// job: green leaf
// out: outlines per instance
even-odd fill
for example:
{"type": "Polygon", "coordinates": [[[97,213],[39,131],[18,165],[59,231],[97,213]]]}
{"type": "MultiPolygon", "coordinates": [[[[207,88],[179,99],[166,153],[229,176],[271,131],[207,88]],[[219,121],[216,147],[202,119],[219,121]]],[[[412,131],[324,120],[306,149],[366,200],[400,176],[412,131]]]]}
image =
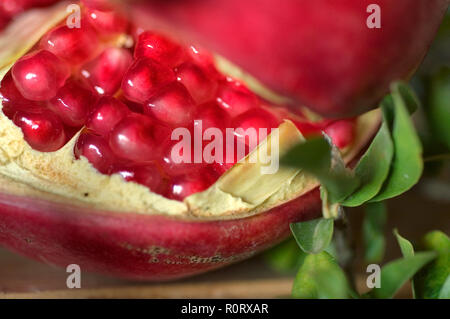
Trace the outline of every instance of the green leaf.
{"type": "Polygon", "coordinates": [[[438,297],[440,299],[450,299],[450,275],[449,275],[446,280],[442,288],[441,289],[440,293],[438,297]]]}
{"type": "MultiPolygon", "coordinates": [[[[396,238],[401,250],[403,257],[409,257],[414,256],[414,248],[410,241],[406,239],[399,234],[397,229],[393,229],[395,230],[393,232],[396,238]]],[[[415,299],[417,295],[415,287],[414,280],[411,281],[413,298],[415,299]]]]}
{"type": "Polygon", "coordinates": [[[389,174],[392,159],[394,152],[394,147],[386,120],[384,120],[380,129],[370,146],[359,162],[355,169],[355,175],[361,180],[361,185],[359,189],[348,197],[342,204],[344,206],[357,207],[376,196],[379,192],[389,174]]]}
{"type": "Polygon", "coordinates": [[[297,243],[302,250],[307,253],[316,254],[328,247],[331,241],[333,232],[334,219],[326,219],[322,218],[313,220],[304,222],[290,224],[290,227],[295,239],[296,239],[297,243]]]}
{"type": "Polygon", "coordinates": [[[271,268],[278,272],[283,273],[289,273],[298,270],[304,259],[306,255],[299,247],[294,238],[291,238],[272,248],[264,253],[264,259],[271,268]]]}
{"type": "MultiPolygon", "coordinates": [[[[408,104],[411,103],[411,91],[408,96],[405,93],[406,87],[399,83],[392,85],[392,100],[386,98],[383,104],[383,108],[385,116],[388,121],[391,117],[393,121],[392,130],[392,135],[395,151],[390,173],[379,194],[370,201],[380,201],[395,197],[407,191],[418,182],[423,171],[422,148],[418,137],[408,111],[408,104]]],[[[415,107],[410,106],[411,110],[415,107]]]]}
{"type": "Polygon", "coordinates": [[[397,229],[393,229],[395,230],[393,232],[396,237],[397,241],[399,245],[403,256],[406,257],[414,256],[414,248],[410,241],[406,239],[399,234],[397,229]]]}
{"type": "Polygon", "coordinates": [[[416,254],[413,256],[395,260],[385,265],[381,271],[381,279],[380,288],[375,288],[367,295],[370,297],[380,299],[392,298],[401,287],[418,272],[421,268],[438,256],[435,252],[422,252],[416,254]]]}
{"type": "Polygon", "coordinates": [[[432,78],[430,82],[429,99],[427,110],[430,126],[434,133],[434,137],[444,144],[450,150],[450,76],[450,68],[443,68],[443,69],[432,78]]]}
{"type": "Polygon", "coordinates": [[[401,82],[398,82],[394,84],[394,88],[400,93],[405,103],[405,105],[410,115],[414,114],[420,106],[420,102],[418,98],[409,85],[406,84],[401,82]]]}
{"type": "Polygon", "coordinates": [[[328,141],[323,137],[316,137],[308,140],[293,147],[281,160],[282,165],[300,168],[316,177],[327,190],[329,198],[328,200],[331,204],[339,202],[349,196],[359,185],[359,181],[350,170],[346,169],[337,153],[333,151],[332,147],[328,141]]]}
{"type": "Polygon", "coordinates": [[[324,251],[320,253],[307,255],[303,263],[298,272],[293,285],[292,295],[294,298],[309,299],[338,299],[349,298],[351,291],[346,277],[343,271],[339,266],[331,255],[324,251]]]}
{"type": "Polygon", "coordinates": [[[384,256],[386,243],[385,244],[384,229],[386,221],[386,210],[385,206],[383,202],[378,203],[370,203],[366,204],[365,211],[365,217],[363,223],[363,238],[365,249],[365,261],[368,263],[377,263],[382,261],[384,256]]]}
{"type": "Polygon", "coordinates": [[[416,275],[415,280],[415,285],[417,292],[417,297],[419,298],[434,299],[439,298],[440,294],[448,296],[448,291],[449,287],[447,283],[448,278],[450,275],[450,238],[442,232],[438,231],[434,231],[427,234],[422,241],[422,244],[420,248],[427,250],[434,250],[439,254],[437,259],[428,265],[416,275]]]}

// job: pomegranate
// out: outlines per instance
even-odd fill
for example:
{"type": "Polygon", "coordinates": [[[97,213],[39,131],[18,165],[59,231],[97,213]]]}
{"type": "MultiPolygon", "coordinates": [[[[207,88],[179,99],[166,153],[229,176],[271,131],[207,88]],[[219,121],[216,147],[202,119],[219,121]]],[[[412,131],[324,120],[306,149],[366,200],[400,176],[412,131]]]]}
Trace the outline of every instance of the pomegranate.
{"type": "MultiPolygon", "coordinates": [[[[321,212],[317,181],[294,169],[280,168],[271,174],[263,174],[261,168],[267,164],[259,160],[251,162],[252,155],[275,141],[280,156],[305,137],[327,133],[341,150],[347,164],[355,159],[377,130],[380,118],[378,110],[349,119],[312,121],[303,112],[291,111],[293,106],[270,101],[251,89],[244,78],[237,79],[218,67],[213,55],[200,46],[182,41],[174,34],[154,28],[146,30],[126,18],[126,13],[104,0],[83,0],[82,5],[82,29],[77,31],[66,28],[60,16],[53,14],[60,7],[53,7],[34,13],[47,20],[56,19],[38,39],[24,41],[25,54],[17,57],[15,49],[6,57],[15,61],[12,66],[1,64],[0,162],[0,243],[25,255],[59,265],[77,263],[84,268],[130,278],[161,280],[177,278],[198,273],[243,259],[283,239],[289,231],[288,223],[313,218],[321,212]]],[[[18,17],[13,25],[26,28],[26,24],[18,17]]]]}
{"type": "Polygon", "coordinates": [[[135,7],[134,20],[142,25],[169,29],[188,37],[193,37],[206,46],[215,50],[243,68],[270,88],[290,97],[327,117],[343,117],[359,114],[377,106],[378,102],[388,92],[391,81],[408,78],[420,63],[433,39],[448,5],[449,0],[362,0],[358,1],[352,0],[283,0],[275,6],[272,0],[223,0],[211,1],[207,0],[185,1],[145,0],[135,7]]]}

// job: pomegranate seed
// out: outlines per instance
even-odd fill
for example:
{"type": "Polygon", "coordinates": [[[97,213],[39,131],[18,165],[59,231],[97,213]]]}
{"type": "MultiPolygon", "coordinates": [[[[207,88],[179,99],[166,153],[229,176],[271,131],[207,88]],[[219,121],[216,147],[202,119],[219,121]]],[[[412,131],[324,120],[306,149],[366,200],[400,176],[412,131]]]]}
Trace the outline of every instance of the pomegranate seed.
{"type": "Polygon", "coordinates": [[[254,108],[258,107],[259,103],[258,99],[255,95],[242,85],[238,82],[224,82],[219,88],[217,101],[219,102],[219,105],[229,113],[231,117],[235,117],[254,108]]]}
{"type": "Polygon", "coordinates": [[[16,86],[12,77],[11,71],[8,71],[1,82],[0,89],[0,98],[2,101],[2,105],[4,106],[8,104],[17,104],[21,105],[25,104],[26,105],[32,102],[24,98],[18,90],[16,86]]]}
{"type": "Polygon", "coordinates": [[[120,121],[110,133],[109,143],[114,153],[119,157],[137,162],[148,162],[160,157],[158,147],[163,141],[159,135],[161,127],[148,117],[140,114],[132,114],[120,121]]]}
{"type": "Polygon", "coordinates": [[[118,100],[112,97],[102,97],[97,103],[94,108],[92,112],[88,117],[86,121],[86,127],[99,134],[106,136],[115,126],[118,123],[130,112],[127,106],[118,100]]]}
{"type": "MultiPolygon", "coordinates": [[[[171,176],[175,176],[185,174],[194,174],[198,173],[201,169],[205,167],[205,163],[194,163],[194,146],[191,139],[190,150],[183,148],[178,148],[174,149],[175,145],[180,141],[174,141],[170,140],[162,147],[165,151],[163,157],[162,166],[165,171],[171,176]],[[187,161],[178,163],[182,159],[187,161]],[[191,156],[187,156],[188,153],[191,156]]],[[[191,138],[193,136],[191,131],[191,138]]]]}
{"type": "Polygon", "coordinates": [[[227,112],[224,111],[217,103],[213,102],[209,102],[198,106],[195,111],[194,118],[197,121],[202,120],[202,130],[204,131],[209,128],[217,128],[223,131],[228,127],[230,127],[230,118],[227,112]]]}
{"type": "Polygon", "coordinates": [[[324,131],[332,140],[335,145],[339,148],[343,148],[349,145],[353,141],[354,137],[354,127],[355,125],[354,120],[340,120],[334,122],[326,127],[324,131]]]}
{"type": "Polygon", "coordinates": [[[86,12],[89,23],[95,28],[100,35],[105,36],[122,33],[126,31],[128,24],[127,18],[120,13],[116,11],[110,10],[102,10],[98,9],[88,8],[86,12]]]}
{"type": "Polygon", "coordinates": [[[166,65],[169,67],[174,67],[182,63],[186,58],[183,48],[166,37],[149,31],[141,33],[138,39],[135,50],[134,55],[136,59],[143,57],[151,58],[161,64],[166,65]]]}
{"type": "Polygon", "coordinates": [[[43,152],[51,152],[59,149],[66,143],[66,137],[63,125],[59,118],[51,112],[43,109],[38,112],[34,112],[18,111],[15,115],[13,120],[16,125],[21,128],[24,135],[24,138],[33,149],[43,152]]]}
{"type": "Polygon", "coordinates": [[[303,121],[292,119],[291,119],[298,129],[302,134],[302,135],[306,137],[316,135],[314,136],[321,135],[321,124],[319,123],[310,122],[305,120],[303,121]]]}
{"type": "Polygon", "coordinates": [[[22,111],[33,110],[38,110],[43,109],[39,102],[31,101],[26,99],[22,96],[18,90],[15,85],[10,70],[5,76],[1,82],[0,91],[0,98],[2,105],[2,111],[8,118],[12,120],[17,111],[22,110],[22,111]]]}
{"type": "Polygon", "coordinates": [[[145,165],[121,165],[117,166],[113,169],[113,173],[116,173],[122,176],[123,179],[127,181],[132,181],[148,187],[151,191],[159,194],[163,194],[167,192],[168,182],[168,177],[164,173],[162,169],[159,165],[154,162],[151,162],[145,165]]]}
{"type": "Polygon", "coordinates": [[[245,143],[246,145],[251,147],[250,151],[264,139],[266,136],[265,134],[261,135],[259,130],[264,128],[268,130],[265,132],[269,135],[272,128],[277,128],[279,124],[279,120],[270,112],[260,108],[250,110],[242,114],[233,120],[233,126],[235,129],[240,128],[245,131],[249,129],[254,128],[256,133],[256,145],[254,139],[253,141],[249,135],[244,135],[237,133],[235,133],[238,142],[245,143]]]}
{"type": "Polygon", "coordinates": [[[144,103],[162,87],[175,80],[175,76],[172,70],[167,67],[162,65],[151,59],[145,58],[140,58],[135,61],[125,75],[122,82],[122,89],[126,98],[133,102],[144,103]]]}
{"type": "Polygon", "coordinates": [[[110,172],[111,166],[114,162],[115,157],[110,148],[107,141],[100,136],[93,134],[89,132],[82,132],[79,137],[74,147],[74,153],[76,158],[78,159],[82,156],[86,157],[91,164],[100,172],[106,174],[110,172]]]}
{"type": "Polygon", "coordinates": [[[196,45],[194,47],[194,45],[189,47],[188,54],[195,64],[201,66],[203,69],[217,73],[217,71],[214,65],[214,57],[206,50],[196,45]]]}
{"type": "Polygon", "coordinates": [[[221,176],[222,175],[231,168],[234,164],[232,163],[224,163],[226,162],[218,163],[215,162],[211,164],[214,171],[221,176]]]}
{"type": "Polygon", "coordinates": [[[59,89],[63,86],[65,81],[70,75],[69,67],[51,52],[45,50],[41,50],[27,55],[18,60],[12,68],[12,75],[17,88],[22,95],[29,100],[38,101],[48,100],[54,97],[59,89]]]}
{"type": "Polygon", "coordinates": [[[205,190],[211,186],[215,182],[219,176],[210,168],[204,168],[199,174],[191,175],[183,175],[175,177],[170,184],[168,193],[166,195],[167,198],[181,201],[185,198],[195,193],[201,192],[205,190]]]}
{"type": "Polygon", "coordinates": [[[149,99],[144,107],[144,113],[152,115],[157,119],[172,126],[186,126],[191,123],[192,117],[192,110],[194,105],[194,101],[185,87],[181,84],[177,82],[173,82],[162,89],[156,94],[149,99]]]}
{"type": "Polygon", "coordinates": [[[64,86],[57,92],[56,96],[49,101],[48,106],[51,110],[59,116],[66,125],[73,127],[81,127],[85,122],[94,99],[93,95],[90,91],[83,88],[73,80],[68,80],[64,86]]]}
{"type": "Polygon", "coordinates": [[[113,47],[105,50],[96,58],[92,61],[86,64],[81,70],[81,74],[90,86],[94,90],[100,95],[114,95],[120,87],[122,77],[123,77],[126,71],[132,62],[132,55],[127,49],[113,47]]]}
{"type": "Polygon", "coordinates": [[[41,41],[40,46],[44,49],[49,51],[69,63],[77,65],[84,62],[93,57],[98,47],[99,43],[97,36],[93,30],[89,27],[77,28],[69,28],[65,25],[58,27],[47,34],[41,41]]]}
{"type": "Polygon", "coordinates": [[[218,85],[217,81],[207,76],[206,72],[196,65],[188,62],[183,64],[176,69],[177,80],[181,82],[188,90],[191,94],[197,104],[205,103],[213,99],[216,93],[218,85]]]}

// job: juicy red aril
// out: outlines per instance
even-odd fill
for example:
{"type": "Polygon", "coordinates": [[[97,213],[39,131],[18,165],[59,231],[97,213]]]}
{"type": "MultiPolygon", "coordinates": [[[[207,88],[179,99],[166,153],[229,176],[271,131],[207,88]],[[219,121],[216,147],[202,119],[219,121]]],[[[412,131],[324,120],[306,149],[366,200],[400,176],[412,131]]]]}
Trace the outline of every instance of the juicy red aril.
{"type": "Polygon", "coordinates": [[[165,171],[171,176],[175,176],[185,174],[198,174],[200,170],[204,168],[206,164],[202,161],[201,163],[195,163],[194,152],[194,146],[192,140],[193,134],[194,133],[190,132],[191,138],[189,145],[183,145],[184,147],[177,143],[181,141],[173,140],[168,141],[163,147],[164,150],[163,159],[161,163],[165,171]]]}
{"type": "Polygon", "coordinates": [[[41,41],[41,47],[51,52],[60,58],[72,64],[79,64],[86,61],[94,55],[98,47],[99,43],[97,36],[91,28],[83,24],[83,28],[70,28],[65,25],[56,28],[46,35],[41,41]]]}
{"type": "Polygon", "coordinates": [[[107,141],[103,137],[93,134],[89,132],[82,132],[79,137],[74,147],[74,153],[76,158],[78,159],[82,156],[86,157],[89,162],[101,173],[109,173],[112,165],[114,163],[115,157],[110,148],[107,141]]]}
{"type": "MultiPolygon", "coordinates": [[[[230,127],[230,116],[214,102],[210,102],[197,106],[196,110],[194,114],[195,121],[202,121],[202,132],[209,128],[217,128],[223,131],[228,127],[230,127]]],[[[197,122],[196,127],[200,124],[197,122]]]]}
{"type": "Polygon", "coordinates": [[[166,37],[152,32],[147,31],[140,34],[137,42],[134,55],[136,59],[137,58],[145,57],[150,58],[162,64],[170,67],[174,67],[182,63],[185,59],[185,53],[182,47],[172,41],[166,37]]]}
{"type": "Polygon", "coordinates": [[[125,97],[131,101],[139,103],[143,103],[149,99],[153,95],[157,93],[157,90],[175,80],[175,76],[172,70],[166,66],[159,63],[151,59],[145,58],[140,58],[134,62],[125,75],[122,81],[122,89],[125,97]]]}
{"type": "Polygon", "coordinates": [[[169,192],[165,195],[170,199],[172,199],[181,201],[185,198],[191,195],[205,190],[211,186],[215,182],[219,176],[210,168],[204,168],[199,174],[183,175],[173,178],[169,187],[169,192]]]}
{"type": "Polygon", "coordinates": [[[160,157],[158,150],[158,146],[162,141],[158,138],[158,134],[157,130],[161,128],[152,120],[146,116],[138,114],[132,114],[120,121],[110,133],[109,142],[111,148],[116,155],[121,158],[137,162],[137,163],[148,162],[160,157]]]}
{"type": "Polygon", "coordinates": [[[213,99],[216,93],[218,85],[217,81],[213,78],[211,78],[212,74],[207,74],[206,71],[201,68],[193,63],[188,62],[184,63],[176,69],[177,80],[181,82],[188,90],[191,94],[195,101],[195,102],[199,104],[207,102],[213,99]]]}
{"type": "Polygon", "coordinates": [[[127,106],[118,100],[112,97],[101,97],[88,117],[86,121],[86,127],[91,130],[98,134],[106,136],[124,117],[128,115],[130,111],[127,106]]]}
{"type": "Polygon", "coordinates": [[[31,101],[24,98],[20,93],[16,87],[10,70],[5,76],[1,82],[0,89],[0,97],[2,105],[2,111],[8,118],[12,120],[17,111],[22,110],[22,111],[37,110],[41,109],[43,107],[39,104],[42,102],[31,101]]]}
{"type": "Polygon", "coordinates": [[[38,101],[43,101],[48,100],[54,97],[59,89],[63,86],[65,81],[69,76],[69,67],[61,60],[52,53],[45,50],[42,50],[26,55],[16,62],[12,68],[12,75],[17,88],[22,95],[29,100],[38,101]]]}
{"type": "Polygon", "coordinates": [[[219,88],[217,101],[219,102],[219,105],[229,113],[231,117],[235,117],[254,108],[258,107],[259,102],[257,97],[251,92],[238,82],[224,82],[219,88]]]}
{"type": "Polygon", "coordinates": [[[51,152],[59,149],[66,143],[66,137],[63,125],[56,115],[53,114],[49,111],[43,109],[38,112],[32,112],[18,111],[15,115],[13,120],[16,125],[21,128],[24,135],[24,138],[33,149],[43,152],[51,152]]]}
{"type": "Polygon", "coordinates": [[[196,45],[192,45],[189,47],[188,54],[189,56],[195,64],[201,67],[206,70],[210,71],[214,73],[218,73],[214,65],[214,58],[211,53],[210,53],[204,49],[196,45]]]}
{"type": "Polygon", "coordinates": [[[88,8],[86,14],[90,24],[102,35],[108,35],[121,33],[126,31],[128,24],[127,19],[123,15],[118,12],[110,10],[103,10],[92,8],[88,8]]]}
{"type": "Polygon", "coordinates": [[[252,139],[254,137],[246,134],[235,133],[236,137],[239,142],[244,142],[246,145],[251,146],[251,150],[257,145],[268,135],[269,135],[272,128],[277,128],[279,124],[279,120],[270,112],[260,108],[256,109],[253,109],[243,113],[233,120],[233,128],[240,128],[244,131],[250,130],[256,132],[256,141],[252,139]],[[264,129],[266,129],[265,132],[267,134],[264,134],[264,129]],[[263,129],[261,133],[259,129],[263,129]]]}
{"type": "Polygon", "coordinates": [[[56,96],[49,101],[48,106],[51,110],[59,116],[66,125],[73,127],[81,127],[85,122],[94,99],[93,95],[90,91],[85,89],[72,80],[68,80],[62,88],[58,90],[56,96]]]}
{"type": "Polygon", "coordinates": [[[147,187],[153,192],[160,194],[163,194],[167,192],[168,182],[168,177],[164,173],[161,167],[155,162],[152,162],[145,165],[119,165],[113,168],[113,172],[123,176],[121,177],[127,181],[130,181],[138,183],[147,187]]]}
{"type": "Polygon", "coordinates": [[[343,148],[349,145],[353,141],[355,132],[354,133],[354,128],[355,124],[353,120],[340,120],[335,122],[334,122],[326,127],[324,131],[332,140],[335,145],[340,148],[343,148]]]}
{"type": "Polygon", "coordinates": [[[127,49],[112,47],[106,49],[96,58],[82,67],[81,72],[82,76],[90,86],[94,90],[100,95],[114,95],[120,87],[122,79],[126,71],[132,62],[132,55],[127,49]]]}
{"type": "Polygon", "coordinates": [[[24,98],[17,88],[12,77],[11,71],[9,71],[4,77],[1,82],[0,89],[0,97],[2,101],[3,106],[13,103],[17,105],[18,104],[22,105],[24,104],[28,104],[30,101],[24,98]]]}
{"type": "Polygon", "coordinates": [[[154,116],[155,118],[172,126],[186,126],[191,123],[192,117],[192,110],[194,105],[194,101],[185,87],[181,84],[177,82],[173,82],[162,89],[147,101],[144,107],[144,113],[154,116]]]}

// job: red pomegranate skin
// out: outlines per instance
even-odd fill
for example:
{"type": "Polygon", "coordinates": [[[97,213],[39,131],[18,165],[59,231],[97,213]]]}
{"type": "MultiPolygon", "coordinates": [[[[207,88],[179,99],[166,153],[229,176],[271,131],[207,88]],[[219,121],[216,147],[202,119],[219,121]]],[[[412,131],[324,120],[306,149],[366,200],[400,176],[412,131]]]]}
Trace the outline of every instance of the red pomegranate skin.
{"type": "Polygon", "coordinates": [[[228,221],[192,222],[161,216],[88,210],[39,199],[35,199],[0,193],[0,245],[30,258],[52,265],[66,267],[70,264],[79,264],[82,271],[93,271],[130,279],[160,281],[181,278],[221,267],[249,257],[275,244],[289,235],[289,223],[308,220],[319,216],[321,205],[317,189],[289,202],[256,216],[228,221]]]}
{"type": "Polygon", "coordinates": [[[170,1],[158,0],[149,0],[136,7],[134,20],[144,26],[160,21],[160,25],[196,37],[199,42],[226,57],[279,93],[290,96],[302,104],[327,117],[343,117],[355,115],[374,107],[388,90],[392,81],[409,78],[421,62],[436,32],[448,5],[449,0],[338,0],[283,0],[276,3],[272,0],[197,0],[193,1],[177,0],[170,1]],[[378,4],[381,9],[381,29],[371,29],[367,27],[367,20],[370,15],[366,10],[370,4],[378,4]],[[149,19],[152,15],[158,19],[149,19]]]}

